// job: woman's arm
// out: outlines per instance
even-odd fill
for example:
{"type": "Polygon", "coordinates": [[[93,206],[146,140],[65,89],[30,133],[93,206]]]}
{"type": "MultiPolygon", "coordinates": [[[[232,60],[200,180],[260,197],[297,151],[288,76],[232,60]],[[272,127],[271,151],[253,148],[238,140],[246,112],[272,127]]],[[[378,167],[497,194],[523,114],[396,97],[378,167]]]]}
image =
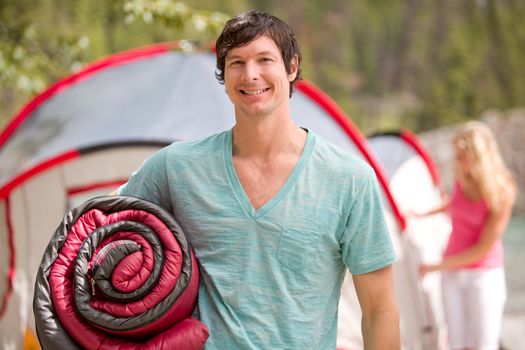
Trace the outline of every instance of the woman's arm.
{"type": "Polygon", "coordinates": [[[500,207],[495,210],[491,209],[487,220],[484,226],[479,239],[476,243],[463,251],[451,256],[444,258],[440,264],[432,265],[421,265],[421,273],[424,274],[429,272],[448,269],[457,267],[476,262],[484,257],[489,251],[493,245],[504,233],[511,217],[515,196],[515,190],[511,191],[500,207]]]}
{"type": "Polygon", "coordinates": [[[412,217],[424,217],[433,215],[438,213],[447,211],[449,207],[450,203],[448,196],[443,196],[443,197],[442,201],[440,205],[428,211],[424,212],[416,212],[410,211],[412,212],[407,213],[407,216],[412,217]]]}

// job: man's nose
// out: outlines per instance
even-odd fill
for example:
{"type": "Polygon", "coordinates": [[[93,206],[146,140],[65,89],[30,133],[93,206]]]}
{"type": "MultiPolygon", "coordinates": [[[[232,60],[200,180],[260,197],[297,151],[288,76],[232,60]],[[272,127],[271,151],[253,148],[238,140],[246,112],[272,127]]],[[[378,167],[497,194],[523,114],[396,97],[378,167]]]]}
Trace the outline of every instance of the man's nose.
{"type": "Polygon", "coordinates": [[[244,67],[243,74],[243,78],[245,81],[249,81],[256,80],[259,78],[259,73],[260,75],[258,64],[257,66],[256,62],[250,61],[246,62],[246,63],[244,67]]]}

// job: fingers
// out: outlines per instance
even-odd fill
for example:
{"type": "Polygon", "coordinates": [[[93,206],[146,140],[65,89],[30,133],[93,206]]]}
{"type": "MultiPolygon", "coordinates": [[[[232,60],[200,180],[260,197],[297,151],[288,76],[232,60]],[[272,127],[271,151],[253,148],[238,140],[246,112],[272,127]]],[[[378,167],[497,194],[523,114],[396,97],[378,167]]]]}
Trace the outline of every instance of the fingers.
{"type": "Polygon", "coordinates": [[[434,272],[439,270],[439,266],[437,265],[429,265],[423,264],[419,266],[419,274],[421,278],[425,277],[428,273],[434,272]]]}

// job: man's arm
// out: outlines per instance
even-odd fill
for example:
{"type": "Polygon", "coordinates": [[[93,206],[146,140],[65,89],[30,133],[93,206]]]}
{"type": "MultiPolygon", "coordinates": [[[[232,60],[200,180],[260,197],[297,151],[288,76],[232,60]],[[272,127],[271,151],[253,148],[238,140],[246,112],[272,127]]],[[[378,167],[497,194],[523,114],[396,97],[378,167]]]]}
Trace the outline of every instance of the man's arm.
{"type": "Polygon", "coordinates": [[[395,294],[393,284],[393,278],[392,267],[390,266],[368,273],[357,275],[352,275],[362,312],[362,319],[361,323],[364,345],[365,350],[379,349],[383,350],[400,349],[400,338],[399,317],[395,299],[395,294]]]}

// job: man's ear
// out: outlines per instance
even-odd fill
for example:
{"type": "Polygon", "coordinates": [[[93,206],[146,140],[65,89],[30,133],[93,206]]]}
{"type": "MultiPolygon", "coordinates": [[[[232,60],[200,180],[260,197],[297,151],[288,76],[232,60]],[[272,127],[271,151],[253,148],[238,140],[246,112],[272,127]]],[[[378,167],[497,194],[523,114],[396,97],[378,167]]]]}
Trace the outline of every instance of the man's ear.
{"type": "Polygon", "coordinates": [[[290,73],[288,74],[288,78],[290,82],[294,81],[297,75],[298,69],[298,59],[297,55],[293,55],[295,56],[291,59],[290,66],[290,73]]]}

